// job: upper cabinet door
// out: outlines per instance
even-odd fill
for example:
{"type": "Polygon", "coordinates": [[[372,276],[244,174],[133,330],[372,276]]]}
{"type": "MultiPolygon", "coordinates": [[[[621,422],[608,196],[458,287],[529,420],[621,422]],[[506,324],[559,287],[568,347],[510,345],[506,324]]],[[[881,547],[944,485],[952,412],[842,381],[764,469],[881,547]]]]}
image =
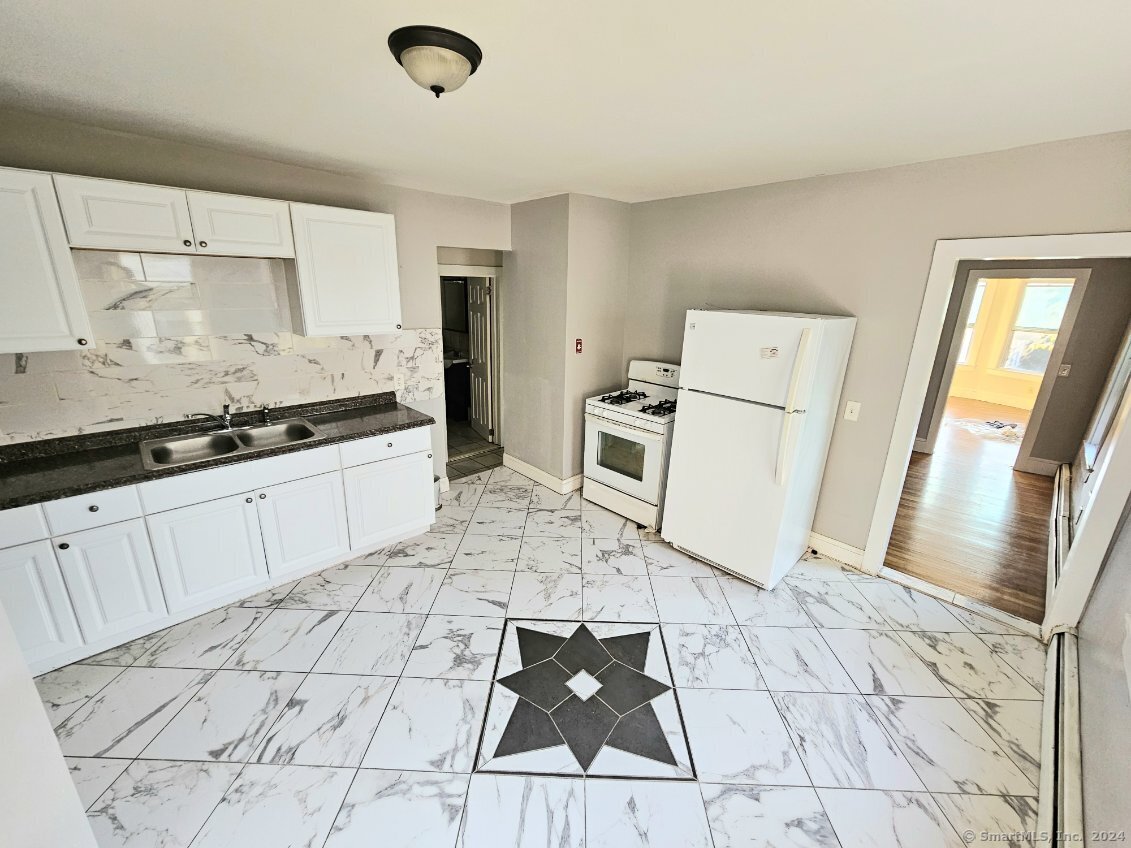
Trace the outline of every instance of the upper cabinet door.
{"type": "Polygon", "coordinates": [[[241,256],[272,257],[289,258],[295,256],[288,203],[284,201],[191,191],[187,191],[188,203],[197,250],[202,253],[241,256]]]}
{"type": "Polygon", "coordinates": [[[90,345],[91,327],[81,294],[50,174],[0,168],[0,272],[0,290],[4,298],[4,306],[0,311],[0,353],[75,349],[90,345]]]}
{"type": "Polygon", "coordinates": [[[179,189],[56,174],[55,184],[71,246],[80,247],[131,250],[146,250],[185,253],[197,252],[191,226],[186,191],[179,189]]]}
{"type": "Polygon", "coordinates": [[[305,336],[338,336],[394,332],[402,327],[394,218],[389,214],[298,204],[290,204],[294,234],[301,331],[305,336]]]}

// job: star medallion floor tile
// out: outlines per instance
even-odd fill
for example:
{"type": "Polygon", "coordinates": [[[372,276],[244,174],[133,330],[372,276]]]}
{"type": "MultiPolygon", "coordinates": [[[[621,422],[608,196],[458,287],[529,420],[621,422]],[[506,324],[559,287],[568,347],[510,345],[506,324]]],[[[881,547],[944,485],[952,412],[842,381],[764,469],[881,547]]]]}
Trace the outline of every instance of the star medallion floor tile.
{"type": "Polygon", "coordinates": [[[587,774],[604,776],[690,778],[694,777],[682,722],[669,675],[662,634],[658,625],[602,622],[520,621],[508,619],[480,747],[479,770],[489,772],[517,771],[567,775],[587,774]]]}

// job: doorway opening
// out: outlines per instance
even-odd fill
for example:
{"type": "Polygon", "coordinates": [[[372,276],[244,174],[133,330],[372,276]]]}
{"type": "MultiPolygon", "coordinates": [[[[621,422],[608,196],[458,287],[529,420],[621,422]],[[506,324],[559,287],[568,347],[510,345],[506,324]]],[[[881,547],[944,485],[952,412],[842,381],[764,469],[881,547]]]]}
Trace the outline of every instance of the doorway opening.
{"type": "Polygon", "coordinates": [[[1044,459],[1040,430],[1057,375],[1068,376],[1072,367],[1061,362],[1088,279],[1089,269],[1028,272],[973,269],[958,277],[952,297],[953,318],[935,356],[939,380],[927,394],[884,565],[1031,621],[1041,621],[1045,603],[1050,517],[1058,458],[1044,459]]]}
{"type": "Polygon", "coordinates": [[[499,425],[497,389],[498,322],[494,306],[497,277],[484,271],[482,275],[470,274],[457,276],[444,274],[440,276],[448,460],[447,475],[450,481],[502,465],[503,450],[499,425]]]}

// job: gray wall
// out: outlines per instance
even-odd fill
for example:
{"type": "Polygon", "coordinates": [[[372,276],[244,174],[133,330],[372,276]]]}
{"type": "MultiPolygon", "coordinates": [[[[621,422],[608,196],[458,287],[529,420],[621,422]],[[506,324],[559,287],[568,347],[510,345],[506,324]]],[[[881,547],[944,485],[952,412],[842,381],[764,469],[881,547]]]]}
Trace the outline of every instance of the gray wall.
{"type": "Polygon", "coordinates": [[[1131,229],[1131,133],[1119,133],[976,156],[638,204],[632,206],[630,272],[624,358],[679,359],[685,309],[706,306],[855,314],[859,320],[842,398],[863,402],[859,422],[837,421],[814,530],[852,546],[863,547],[868,532],[936,239],[1124,230],[1131,229]]]}
{"type": "Polygon", "coordinates": [[[566,360],[564,409],[565,421],[564,451],[561,470],[555,475],[564,479],[583,472],[584,401],[587,397],[623,387],[626,377],[626,365],[623,353],[623,339],[629,266],[630,205],[624,203],[571,193],[569,197],[569,228],[567,290],[567,312],[563,352],[566,360]],[[583,352],[577,355],[574,345],[577,338],[583,339],[583,352]]]}
{"type": "MultiPolygon", "coordinates": [[[[1131,765],[1131,736],[1127,732],[1131,722],[1131,701],[1122,653],[1126,616],[1131,614],[1131,522],[1125,509],[1124,519],[1111,548],[1079,626],[1079,641],[1082,757],[1085,832],[1103,829],[1127,830],[1131,825],[1131,765]]],[[[1109,845],[1088,838],[1086,845],[1109,845]]]]}
{"type": "MultiPolygon", "coordinates": [[[[387,212],[395,215],[404,328],[441,328],[440,297],[437,263],[437,247],[448,246],[502,250],[510,248],[510,207],[503,204],[384,185],[369,177],[312,169],[205,147],[97,128],[20,111],[0,109],[0,165],[61,172],[387,212]]],[[[438,419],[432,435],[437,473],[442,473],[446,457],[446,429],[442,396],[413,404],[438,419]]]]}
{"type": "Polygon", "coordinates": [[[565,359],[561,350],[565,332],[568,246],[569,197],[563,195],[517,204],[511,207],[511,252],[504,256],[503,276],[498,288],[502,321],[503,419],[503,441],[507,453],[556,477],[561,477],[564,416],[565,359]]]}
{"type": "Polygon", "coordinates": [[[927,436],[935,400],[939,393],[950,339],[958,322],[963,289],[971,270],[1091,268],[1092,272],[1062,361],[1073,366],[1069,377],[1048,376],[1054,383],[1032,452],[1032,457],[1071,463],[1080,445],[1089,420],[1131,317],[1131,259],[1107,259],[1082,261],[1049,260],[1045,261],[960,262],[955,277],[955,287],[949,304],[942,337],[944,342],[937,354],[917,434],[920,439],[927,436]]]}

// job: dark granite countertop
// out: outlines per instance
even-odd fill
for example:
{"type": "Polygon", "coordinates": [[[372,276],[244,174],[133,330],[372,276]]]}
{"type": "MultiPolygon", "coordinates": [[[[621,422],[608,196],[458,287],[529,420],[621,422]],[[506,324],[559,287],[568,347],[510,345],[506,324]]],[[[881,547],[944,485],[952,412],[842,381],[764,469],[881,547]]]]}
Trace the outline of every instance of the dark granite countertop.
{"type": "MultiPolygon", "coordinates": [[[[143,467],[139,443],[151,439],[209,431],[205,420],[183,421],[0,446],[0,510],[181,474],[364,438],[434,424],[434,418],[398,403],[392,392],[339,400],[271,408],[272,421],[292,417],[304,417],[327,437],[323,439],[251,452],[232,454],[201,462],[168,468],[150,469],[143,467]]],[[[254,411],[232,414],[233,428],[261,423],[261,412],[254,411]]]]}

